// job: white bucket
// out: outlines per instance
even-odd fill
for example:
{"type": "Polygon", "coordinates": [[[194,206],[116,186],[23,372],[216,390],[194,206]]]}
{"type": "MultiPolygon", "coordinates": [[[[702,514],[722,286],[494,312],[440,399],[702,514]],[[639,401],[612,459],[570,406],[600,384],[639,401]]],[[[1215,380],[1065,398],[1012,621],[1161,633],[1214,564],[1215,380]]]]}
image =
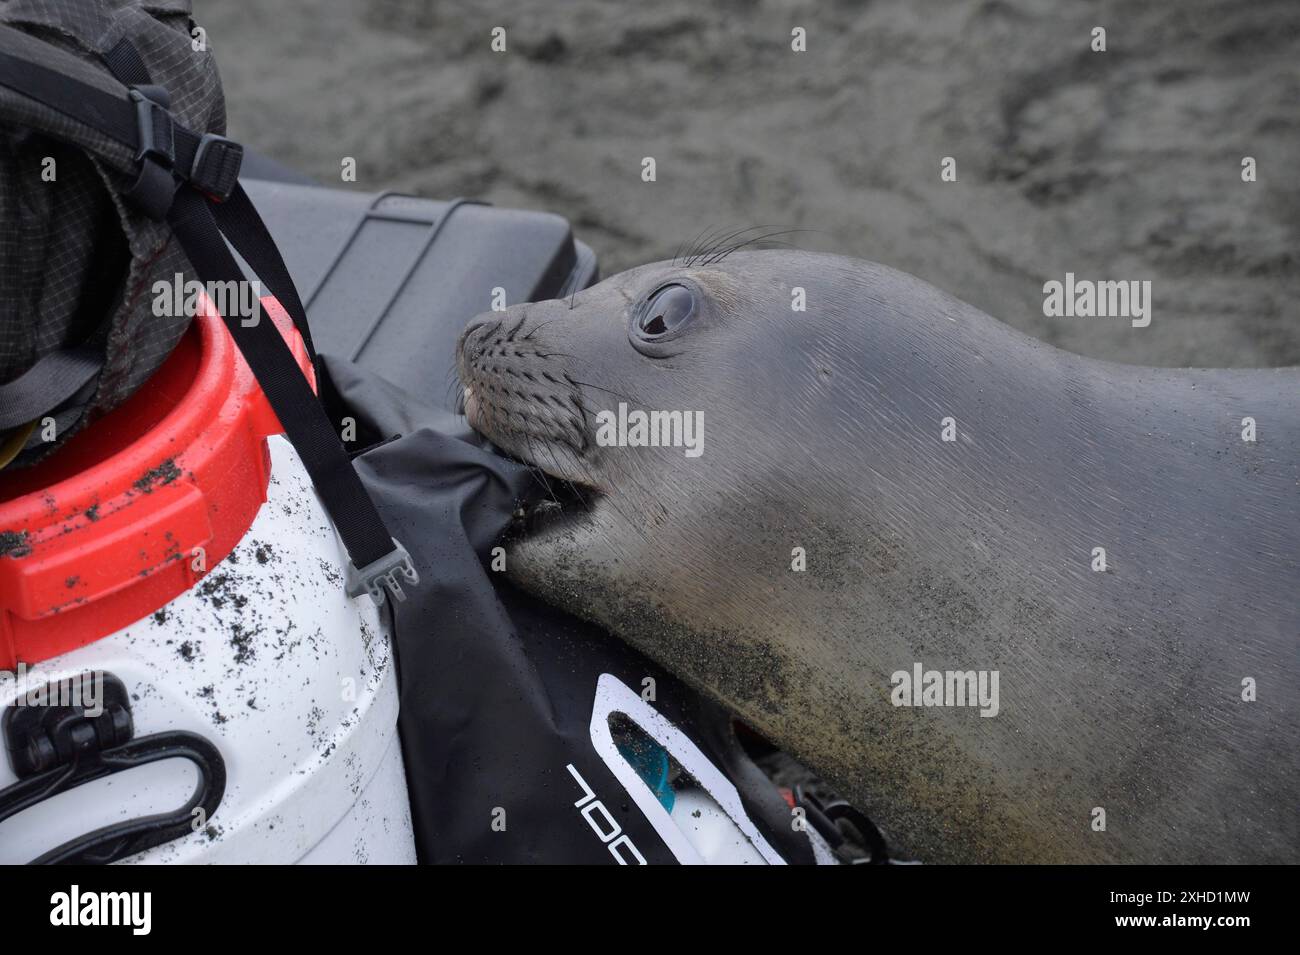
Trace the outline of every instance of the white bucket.
{"type": "MultiPolygon", "coordinates": [[[[265,504],[235,550],[196,585],[155,613],[108,636],[18,673],[0,672],[0,710],[6,710],[22,692],[88,672],[116,675],[129,691],[135,738],[168,730],[188,730],[210,740],[220,752],[228,775],[224,795],[210,819],[194,818],[191,833],[122,861],[146,863],[414,863],[415,852],[405,778],[396,727],[398,693],[389,637],[369,596],[351,600],[344,593],[345,559],[298,456],[283,437],[270,436],[271,475],[265,504]]],[[[186,805],[198,778],[198,770],[187,760],[171,759],[117,773],[58,794],[0,824],[0,863],[24,863],[93,829],[186,805]]],[[[0,791],[17,781],[10,761],[0,757],[0,791]]]]}

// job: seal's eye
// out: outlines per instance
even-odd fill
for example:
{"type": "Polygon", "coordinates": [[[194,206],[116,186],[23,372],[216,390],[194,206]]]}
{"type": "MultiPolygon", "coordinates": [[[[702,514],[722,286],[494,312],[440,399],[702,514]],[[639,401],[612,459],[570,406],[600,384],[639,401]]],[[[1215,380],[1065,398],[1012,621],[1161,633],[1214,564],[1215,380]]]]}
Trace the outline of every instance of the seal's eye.
{"type": "Polygon", "coordinates": [[[641,310],[635,325],[638,334],[644,339],[658,339],[675,331],[691,319],[695,312],[695,297],[693,292],[685,286],[673,284],[665,286],[656,291],[641,310]]]}

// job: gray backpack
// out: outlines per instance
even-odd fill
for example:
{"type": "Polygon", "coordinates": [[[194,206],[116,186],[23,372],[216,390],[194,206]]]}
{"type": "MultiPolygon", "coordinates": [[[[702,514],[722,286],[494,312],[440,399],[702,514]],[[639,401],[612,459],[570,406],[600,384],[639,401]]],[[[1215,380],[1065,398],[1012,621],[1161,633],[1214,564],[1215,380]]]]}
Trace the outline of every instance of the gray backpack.
{"type": "Polygon", "coordinates": [[[26,80],[38,95],[55,77],[34,73],[25,63],[76,79],[113,97],[122,94],[123,83],[114,70],[167,92],[169,110],[185,127],[203,133],[225,133],[225,107],[216,66],[190,19],[188,2],[0,0],[0,143],[0,433],[11,468],[40,460],[90,421],[126,400],[169,355],[189,322],[187,315],[152,315],[153,282],[192,272],[169,226],[141,210],[130,198],[141,174],[136,149],[12,87],[6,79],[26,80]]]}
{"type": "MultiPolygon", "coordinates": [[[[305,311],[275,243],[238,180],[243,148],[225,137],[225,110],[219,77],[204,35],[192,23],[188,0],[0,0],[0,467],[31,464],[56,451],[67,438],[128,398],[169,355],[190,322],[188,313],[155,315],[153,285],[159,279],[241,284],[247,278],[226,244],[232,245],[290,316],[315,362],[305,311]]],[[[399,578],[413,585],[419,578],[404,548],[390,537],[321,404],[273,322],[222,317],[309,473],[351,559],[348,593],[403,597],[399,578]]]]}

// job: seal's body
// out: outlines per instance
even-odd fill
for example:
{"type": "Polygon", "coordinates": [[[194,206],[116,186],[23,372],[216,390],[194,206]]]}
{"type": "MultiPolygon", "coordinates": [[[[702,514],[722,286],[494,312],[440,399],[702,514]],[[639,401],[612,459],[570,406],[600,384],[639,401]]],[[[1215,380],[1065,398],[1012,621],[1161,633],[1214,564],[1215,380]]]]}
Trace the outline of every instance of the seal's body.
{"type": "Polygon", "coordinates": [[[503,449],[581,487],[584,501],[511,546],[507,573],[525,589],[610,629],[734,710],[745,722],[812,765],[876,820],[901,854],[927,861],[1298,862],[1297,809],[1300,690],[1300,375],[1294,370],[1163,370],[1096,362],[1042,344],[908,275],[852,259],[803,253],[754,252],[687,267],[662,262],[620,274],[568,300],[520,306],[476,320],[461,339],[459,365],[470,422],[503,449]],[[596,416],[622,403],[633,409],[699,412],[704,427],[698,457],[671,446],[601,446],[596,416]],[[996,675],[997,702],[979,707],[909,692],[919,670],[996,675]],[[1256,441],[1243,441],[1244,418],[1255,419],[1256,441]]]}

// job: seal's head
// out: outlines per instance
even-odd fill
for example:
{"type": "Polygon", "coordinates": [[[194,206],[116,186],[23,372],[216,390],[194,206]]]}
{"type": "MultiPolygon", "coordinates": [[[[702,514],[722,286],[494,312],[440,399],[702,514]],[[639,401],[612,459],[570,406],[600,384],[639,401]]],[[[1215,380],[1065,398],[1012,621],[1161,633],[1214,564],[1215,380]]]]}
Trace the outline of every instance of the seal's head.
{"type": "Polygon", "coordinates": [[[777,435],[765,440],[764,429],[782,430],[791,394],[809,406],[829,380],[828,366],[844,330],[822,327],[817,312],[801,308],[806,296],[836,294],[860,280],[860,263],[838,257],[786,252],[749,252],[711,264],[654,263],[618,274],[568,299],[519,305],[478,317],[464,331],[458,345],[458,368],[468,422],[506,453],[537,467],[556,491],[567,485],[578,493],[556,495],[567,502],[563,512],[537,524],[528,555],[582,526],[629,524],[641,541],[670,521],[690,521],[692,513],[760,476],[777,435]]]}
{"type": "Polygon", "coordinates": [[[476,318],[462,334],[458,349],[458,369],[464,389],[464,408],[470,424],[504,450],[552,476],[603,495],[618,495],[620,479],[632,467],[625,447],[597,441],[598,417],[622,404],[643,409],[680,409],[684,401],[704,399],[700,385],[726,345],[731,317],[743,311],[741,283],[733,272],[719,268],[680,269],[662,262],[622,273],[568,299],[520,305],[476,318]]]}

